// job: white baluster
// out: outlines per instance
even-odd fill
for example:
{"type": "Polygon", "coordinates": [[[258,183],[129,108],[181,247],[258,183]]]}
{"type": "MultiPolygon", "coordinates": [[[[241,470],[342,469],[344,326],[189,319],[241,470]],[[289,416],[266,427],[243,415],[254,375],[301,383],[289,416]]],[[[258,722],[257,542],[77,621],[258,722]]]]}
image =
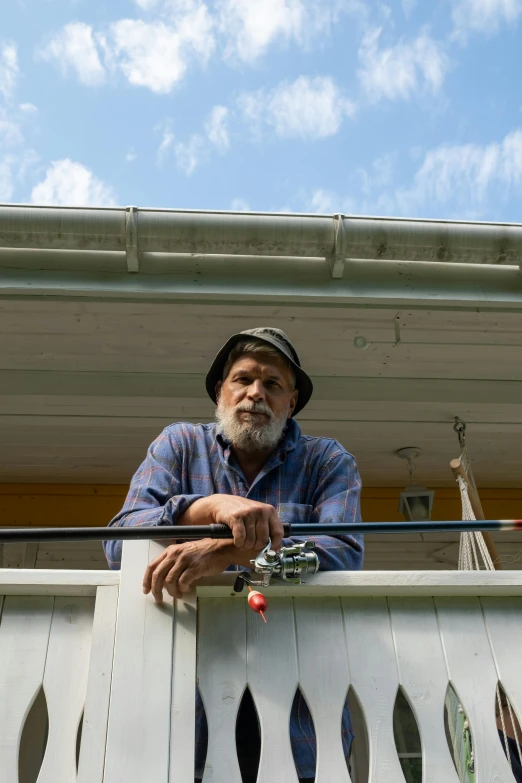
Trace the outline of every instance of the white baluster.
{"type": "Polygon", "coordinates": [[[388,600],[397,655],[400,682],[412,706],[420,732],[423,755],[423,783],[460,783],[449,750],[444,728],[444,701],[448,683],[448,676],[432,598],[390,598],[388,600]]]}
{"type": "Polygon", "coordinates": [[[345,620],[346,641],[351,678],[367,724],[370,749],[370,768],[369,783],[404,783],[404,778],[398,757],[393,734],[393,711],[399,683],[397,665],[386,598],[377,599],[342,599],[341,603],[345,620]]]}
{"type": "Polygon", "coordinates": [[[341,741],[341,719],[349,685],[348,664],[342,614],[339,599],[332,598],[314,599],[294,599],[298,648],[299,676],[300,685],[311,710],[317,738],[317,754],[316,783],[349,783],[350,779],[341,741]]]}
{"type": "Polygon", "coordinates": [[[294,615],[291,600],[270,598],[266,625],[259,615],[249,610],[247,614],[247,669],[248,683],[258,712],[261,731],[261,756],[257,783],[297,783],[297,775],[291,749],[289,727],[291,707],[298,684],[298,675],[294,615]]]}
{"type": "Polygon", "coordinates": [[[18,782],[19,745],[26,717],[43,681],[54,600],[52,597],[7,596],[4,603],[0,626],[0,771],[2,780],[14,783],[18,782]]]}
{"type": "Polygon", "coordinates": [[[470,724],[474,750],[476,783],[513,783],[512,773],[501,746],[496,725],[495,712],[495,697],[498,678],[489,643],[480,605],[478,598],[435,598],[435,605],[450,678],[470,724]]]}
{"type": "Polygon", "coordinates": [[[44,757],[37,783],[70,783],[76,779],[76,751],[77,733],[85,702],[90,655],[94,607],[94,599],[82,597],[55,597],[43,683],[49,717],[49,733],[44,757]]]}
{"type": "Polygon", "coordinates": [[[204,783],[224,781],[228,783],[241,783],[241,776],[237,757],[235,733],[238,710],[246,684],[246,601],[239,598],[234,600],[206,599],[200,601],[199,610],[198,675],[199,688],[205,707],[208,725],[209,740],[204,778],[204,783]]]}
{"type": "Polygon", "coordinates": [[[118,597],[118,586],[112,587],[98,587],[97,591],[92,633],[91,653],[79,759],[77,783],[102,783],[105,757],[105,750],[113,660],[116,617],[118,597]]]}

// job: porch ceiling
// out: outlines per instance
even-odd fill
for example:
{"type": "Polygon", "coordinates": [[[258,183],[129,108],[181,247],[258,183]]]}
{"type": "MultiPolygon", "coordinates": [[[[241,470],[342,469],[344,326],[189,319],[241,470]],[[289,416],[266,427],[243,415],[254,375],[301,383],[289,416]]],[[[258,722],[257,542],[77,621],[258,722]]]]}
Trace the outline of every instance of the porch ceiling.
{"type": "Polygon", "coordinates": [[[335,437],[356,455],[365,485],[388,486],[406,484],[405,464],[393,455],[400,447],[416,445],[425,451],[418,464],[417,481],[434,486],[452,485],[448,461],[459,454],[456,437],[451,428],[456,414],[468,422],[469,445],[478,482],[484,486],[522,487],[520,448],[522,432],[522,322],[519,310],[437,309],[436,302],[421,309],[379,305],[322,304],[315,302],[242,303],[238,301],[137,301],[30,297],[0,299],[0,482],[71,482],[126,483],[143,458],[148,445],[164,426],[176,420],[210,421],[214,410],[204,391],[204,376],[214,354],[231,333],[265,323],[284,329],[295,342],[303,363],[314,379],[315,397],[298,419],[306,433],[335,437]],[[364,338],[368,344],[363,351],[354,344],[355,338],[364,338]]]}

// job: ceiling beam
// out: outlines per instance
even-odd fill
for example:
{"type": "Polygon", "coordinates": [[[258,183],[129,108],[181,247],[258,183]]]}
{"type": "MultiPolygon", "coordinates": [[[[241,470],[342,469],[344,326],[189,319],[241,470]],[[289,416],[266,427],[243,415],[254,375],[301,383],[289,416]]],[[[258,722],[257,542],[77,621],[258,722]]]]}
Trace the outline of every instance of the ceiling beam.
{"type": "MultiPolygon", "coordinates": [[[[139,397],[195,400],[200,399],[206,400],[204,374],[185,374],[167,373],[91,371],[0,370],[0,398],[4,395],[45,395],[62,396],[139,397]]],[[[312,378],[314,385],[313,401],[335,401],[453,403],[508,405],[522,405],[522,381],[512,380],[480,380],[428,378],[316,377],[312,378]]]]}

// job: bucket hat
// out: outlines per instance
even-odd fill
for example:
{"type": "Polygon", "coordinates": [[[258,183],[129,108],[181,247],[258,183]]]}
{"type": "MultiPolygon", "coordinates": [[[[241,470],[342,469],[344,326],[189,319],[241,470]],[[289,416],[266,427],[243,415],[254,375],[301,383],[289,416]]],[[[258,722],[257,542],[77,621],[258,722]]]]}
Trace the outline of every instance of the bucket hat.
{"type": "Polygon", "coordinates": [[[257,327],[232,335],[219,351],[214,360],[206,377],[206,390],[213,402],[217,404],[216,387],[218,381],[222,380],[223,372],[230,353],[238,343],[254,339],[268,344],[277,349],[290,363],[295,373],[296,379],[296,387],[299,392],[296,406],[292,414],[292,417],[302,410],[311,398],[313,391],[313,385],[311,379],[301,367],[300,361],[296,351],[286,334],[282,330],[271,327],[257,327]]]}

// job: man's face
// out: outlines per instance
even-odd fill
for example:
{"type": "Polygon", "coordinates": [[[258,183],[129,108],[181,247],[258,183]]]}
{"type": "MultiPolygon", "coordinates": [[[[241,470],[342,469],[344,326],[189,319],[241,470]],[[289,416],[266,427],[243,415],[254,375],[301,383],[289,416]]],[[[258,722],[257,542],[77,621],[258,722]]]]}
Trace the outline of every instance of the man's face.
{"type": "Polygon", "coordinates": [[[256,354],[242,356],[233,364],[225,380],[217,386],[218,400],[217,417],[224,435],[235,445],[247,451],[275,447],[280,439],[287,420],[291,415],[296,405],[298,393],[293,387],[292,374],[285,364],[270,356],[256,354]]]}

